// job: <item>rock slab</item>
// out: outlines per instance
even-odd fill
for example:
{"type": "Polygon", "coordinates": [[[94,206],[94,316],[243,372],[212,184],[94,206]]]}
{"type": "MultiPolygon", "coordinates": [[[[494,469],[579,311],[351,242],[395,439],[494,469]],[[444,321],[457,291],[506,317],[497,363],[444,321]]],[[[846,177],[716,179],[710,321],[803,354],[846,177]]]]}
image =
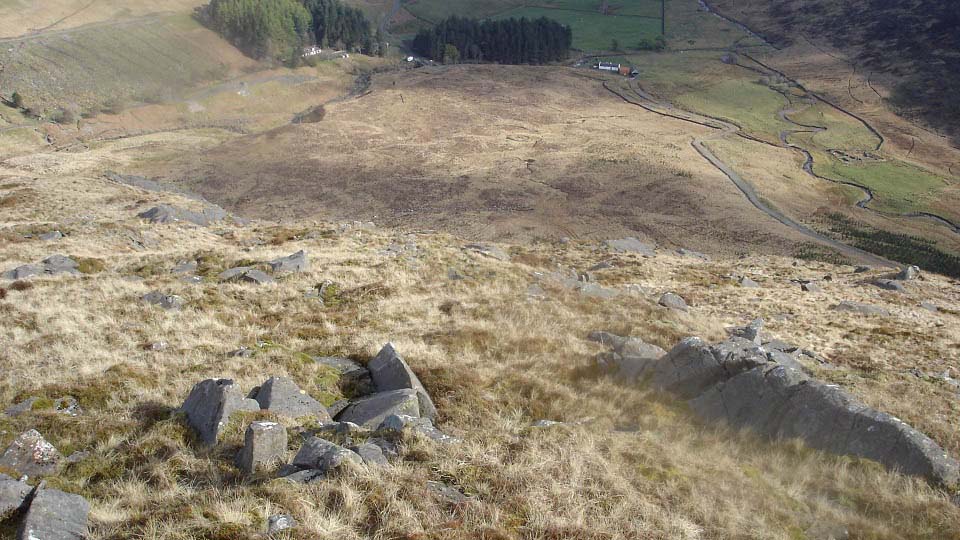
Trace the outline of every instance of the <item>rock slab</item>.
{"type": "Polygon", "coordinates": [[[36,492],[17,534],[17,540],[76,540],[86,538],[89,509],[89,503],[81,496],[67,493],[53,489],[45,489],[41,487],[36,492]]]}
{"type": "Polygon", "coordinates": [[[305,416],[317,416],[320,423],[332,420],[327,412],[326,407],[303,391],[293,380],[285,377],[270,377],[259,389],[253,397],[262,409],[293,418],[297,418],[305,416]]]}
{"type": "Polygon", "coordinates": [[[218,436],[220,432],[233,413],[241,411],[259,411],[260,407],[257,401],[245,398],[240,388],[229,379],[208,379],[196,384],[180,409],[186,415],[188,424],[197,432],[204,444],[211,446],[216,444],[218,436]]]}
{"type": "Polygon", "coordinates": [[[9,445],[0,458],[0,467],[14,471],[21,475],[32,477],[45,476],[55,474],[64,456],[37,431],[32,429],[21,434],[9,445]]]}
{"type": "Polygon", "coordinates": [[[419,379],[409,366],[396,350],[392,344],[388,342],[367,366],[377,392],[385,392],[403,389],[414,389],[419,400],[419,416],[434,419],[438,413],[429,395],[419,379]]]}
{"type": "Polygon", "coordinates": [[[247,474],[252,474],[260,468],[266,468],[285,460],[288,440],[286,430],[281,424],[274,422],[254,422],[246,429],[244,446],[237,457],[237,466],[247,474]]]}

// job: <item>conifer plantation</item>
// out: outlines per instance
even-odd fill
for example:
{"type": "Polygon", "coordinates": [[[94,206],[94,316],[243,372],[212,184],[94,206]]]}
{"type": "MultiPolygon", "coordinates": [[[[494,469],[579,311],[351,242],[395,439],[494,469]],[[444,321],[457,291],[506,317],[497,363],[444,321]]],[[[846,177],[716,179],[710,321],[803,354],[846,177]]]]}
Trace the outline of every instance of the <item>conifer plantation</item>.
{"type": "Polygon", "coordinates": [[[572,31],[569,27],[544,17],[532,20],[526,18],[482,21],[465,18],[451,17],[428,29],[421,30],[413,40],[413,49],[422,55],[440,61],[455,63],[459,61],[482,62],[493,62],[505,64],[541,64],[566,59],[572,42],[572,31]]]}

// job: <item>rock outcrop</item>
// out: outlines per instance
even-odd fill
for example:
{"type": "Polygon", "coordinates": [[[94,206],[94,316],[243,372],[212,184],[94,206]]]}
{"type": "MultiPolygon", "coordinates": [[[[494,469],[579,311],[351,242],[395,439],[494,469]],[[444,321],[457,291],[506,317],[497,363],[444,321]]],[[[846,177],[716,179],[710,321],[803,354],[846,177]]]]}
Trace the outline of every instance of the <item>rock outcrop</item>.
{"type": "Polygon", "coordinates": [[[636,253],[646,258],[654,257],[656,254],[654,246],[645,243],[634,237],[628,237],[626,238],[606,241],[606,246],[612,251],[620,253],[636,253]]]}
{"type": "Polygon", "coordinates": [[[264,272],[255,268],[249,267],[237,267],[226,270],[218,275],[219,282],[237,282],[250,283],[258,285],[273,283],[275,280],[264,272]]]}
{"type": "Polygon", "coordinates": [[[152,223],[166,223],[187,222],[206,227],[216,222],[226,219],[229,215],[222,208],[212,205],[207,206],[199,212],[192,211],[169,205],[160,205],[138,214],[137,217],[144,219],[152,223]]]}
{"type": "Polygon", "coordinates": [[[0,277],[7,280],[18,280],[36,276],[50,276],[64,274],[76,276],[80,275],[79,267],[79,263],[72,258],[61,255],[54,255],[45,259],[39,264],[29,264],[20,266],[2,273],[0,277]]]}
{"type": "Polygon", "coordinates": [[[28,497],[33,489],[30,485],[16,480],[6,475],[0,474],[0,522],[6,519],[10,516],[18,512],[24,507],[28,497]]]}
{"type": "Polygon", "coordinates": [[[271,269],[274,273],[289,272],[303,272],[309,270],[309,263],[305,251],[302,250],[285,257],[278,258],[269,262],[271,269]]]}
{"type": "MultiPolygon", "coordinates": [[[[632,380],[648,381],[654,387],[687,401],[695,415],[705,421],[721,420],[733,426],[748,427],[765,436],[775,439],[800,438],[812,447],[835,454],[859,456],[877,461],[891,469],[926,478],[937,485],[954,486],[960,484],[960,464],[928,437],[897,418],[864,405],[838,387],[811,378],[786,348],[773,342],[760,346],[756,340],[737,336],[714,346],[694,337],[684,339],[661,358],[637,358],[631,369],[632,380]]],[[[630,339],[596,333],[591,338],[611,345],[615,353],[629,343],[630,339]]]]}

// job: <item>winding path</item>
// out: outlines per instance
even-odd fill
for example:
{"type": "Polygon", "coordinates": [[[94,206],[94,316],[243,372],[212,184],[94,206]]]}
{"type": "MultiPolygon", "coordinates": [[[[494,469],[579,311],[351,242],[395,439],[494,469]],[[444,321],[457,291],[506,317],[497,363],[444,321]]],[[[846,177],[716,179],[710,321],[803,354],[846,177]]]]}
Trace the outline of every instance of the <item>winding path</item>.
{"type": "Polygon", "coordinates": [[[751,184],[745,180],[731,167],[716,156],[706,145],[707,141],[724,139],[731,135],[744,136],[740,127],[729,122],[679,109],[668,103],[664,103],[642,90],[634,80],[627,83],[627,88],[614,88],[609,81],[603,80],[603,87],[626,102],[659,115],[681,120],[716,130],[714,134],[705,138],[695,138],[691,144],[699,154],[731,180],[753,206],[784,225],[822,244],[829,246],[844,255],[852,259],[879,266],[898,266],[889,260],[848,245],[820,233],[796,221],[766,204],[756,192],[751,184]]]}

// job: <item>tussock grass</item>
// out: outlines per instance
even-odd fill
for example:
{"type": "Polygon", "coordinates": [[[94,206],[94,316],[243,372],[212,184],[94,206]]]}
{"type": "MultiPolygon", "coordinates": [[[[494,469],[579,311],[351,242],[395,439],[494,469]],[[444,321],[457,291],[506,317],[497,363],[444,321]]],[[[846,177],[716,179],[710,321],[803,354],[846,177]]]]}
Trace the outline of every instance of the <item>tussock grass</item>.
{"type": "MultiPolygon", "coordinates": [[[[957,316],[929,314],[900,299],[859,286],[848,268],[812,261],[757,257],[704,263],[663,254],[654,259],[595,251],[589,244],[540,242],[511,248],[515,261],[506,263],[463,252],[458,239],[440,234],[416,234],[417,254],[391,258],[380,251],[398,240],[390,231],[310,235],[333,226],[307,223],[202,229],[184,225],[152,226],[132,219],[131,201],[184,203],[173,195],[135,193],[87,179],[56,176],[33,181],[39,197],[33,219],[54,220],[47,198],[61,200],[79,184],[89,188],[72,204],[92,209],[92,219],[75,227],[64,252],[103,261],[103,269],[81,278],[39,278],[0,299],[5,376],[0,383],[0,402],[8,405],[28,396],[42,397],[40,408],[18,417],[0,419],[0,444],[34,426],[65,453],[87,450],[91,456],[66,468],[50,485],[86,495],[93,503],[93,538],[255,538],[271,513],[291,512],[301,524],[283,538],[803,538],[816,525],[844,527],[863,538],[950,538],[959,535],[960,513],[945,493],[862,460],[824,455],[794,441],[773,443],[725,427],[698,425],[682,404],[637,386],[620,384],[596,369],[593,357],[601,349],[583,338],[592,329],[635,335],[667,348],[687,334],[722,340],[725,326],[764,316],[773,335],[819,351],[843,369],[823,375],[923,429],[955,454],[960,445],[947,420],[957,413],[948,388],[935,380],[900,375],[908,364],[932,373],[942,365],[956,366],[957,316]],[[365,363],[386,341],[392,341],[420,375],[440,410],[440,427],[465,442],[442,447],[418,437],[405,443],[399,463],[382,470],[352,470],[311,486],[295,486],[264,474],[246,479],[231,464],[248,422],[264,414],[240,415],[229,423],[218,448],[203,449],[175,411],[195,382],[208,377],[231,377],[247,390],[272,375],[292,377],[309,393],[327,404],[340,397],[335,374],[314,364],[309,355],[346,355],[365,363]],[[642,285],[647,292],[599,302],[545,283],[546,300],[526,297],[534,272],[564,267],[586,268],[604,259],[615,267],[595,274],[604,286],[642,285]],[[313,268],[264,287],[215,283],[214,274],[239,261],[266,261],[301,249],[308,251],[313,268]],[[895,313],[893,319],[868,320],[828,311],[830,300],[842,298],[884,304],[895,313]],[[185,308],[171,313],[139,302],[139,296],[155,288],[184,297],[185,308]],[[113,241],[118,227],[158,237],[157,246],[138,253],[113,241]],[[190,286],[168,272],[177,261],[199,258],[206,282],[190,286]],[[832,273],[825,298],[803,295],[788,279],[832,273]],[[686,315],[656,307],[659,292],[680,291],[694,308],[686,315]],[[86,412],[73,419],[42,405],[67,394],[78,399],[86,412]],[[443,481],[471,498],[454,506],[427,489],[427,481],[443,481]],[[303,292],[328,278],[339,285],[333,303],[304,298],[303,292]],[[740,289],[726,276],[736,272],[762,282],[762,289],[740,289]],[[227,358],[225,353],[242,345],[257,349],[253,358],[227,358]],[[546,430],[528,427],[537,418],[569,422],[546,430]],[[145,351],[141,344],[167,340],[165,351],[145,351]],[[469,277],[456,282],[446,276],[451,266],[469,277]]],[[[52,248],[35,240],[0,246],[3,267],[44,257],[52,248]]],[[[946,279],[931,275],[910,287],[914,295],[955,303],[956,291],[946,279]]],[[[294,422],[280,419],[290,430],[289,457],[299,448],[294,422]]]]}

